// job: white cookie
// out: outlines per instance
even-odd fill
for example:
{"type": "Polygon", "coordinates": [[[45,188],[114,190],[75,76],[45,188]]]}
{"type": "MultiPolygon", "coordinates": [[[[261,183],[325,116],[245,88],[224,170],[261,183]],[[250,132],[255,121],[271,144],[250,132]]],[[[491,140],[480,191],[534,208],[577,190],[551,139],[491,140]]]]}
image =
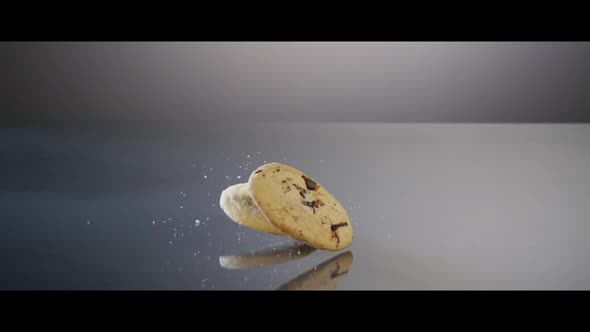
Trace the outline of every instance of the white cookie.
{"type": "Polygon", "coordinates": [[[220,206],[227,216],[235,222],[241,225],[263,232],[279,235],[286,235],[268,222],[253,202],[248,189],[249,185],[245,183],[230,186],[223,191],[220,198],[220,206]]]}

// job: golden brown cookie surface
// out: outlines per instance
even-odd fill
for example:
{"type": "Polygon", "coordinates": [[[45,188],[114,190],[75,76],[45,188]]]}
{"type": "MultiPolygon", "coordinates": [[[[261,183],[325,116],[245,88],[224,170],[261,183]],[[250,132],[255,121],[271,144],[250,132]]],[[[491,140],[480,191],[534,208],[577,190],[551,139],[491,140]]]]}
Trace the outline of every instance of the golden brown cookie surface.
{"type": "Polygon", "coordinates": [[[250,195],[256,205],[269,222],[282,232],[296,239],[319,249],[332,250],[341,250],[351,244],[353,235],[352,224],[346,211],[340,203],[319,183],[303,172],[290,166],[278,163],[269,163],[259,167],[250,175],[249,184],[250,195]]]}

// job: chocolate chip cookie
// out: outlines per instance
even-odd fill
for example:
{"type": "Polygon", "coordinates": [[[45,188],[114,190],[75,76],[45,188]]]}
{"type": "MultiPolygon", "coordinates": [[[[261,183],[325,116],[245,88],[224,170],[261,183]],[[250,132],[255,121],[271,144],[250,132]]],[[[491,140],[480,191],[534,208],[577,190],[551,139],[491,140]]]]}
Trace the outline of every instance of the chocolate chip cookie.
{"type": "Polygon", "coordinates": [[[348,246],[352,242],[353,234],[352,224],[346,210],[325,188],[312,178],[301,171],[290,166],[278,163],[270,163],[258,167],[251,175],[248,182],[250,195],[254,203],[269,223],[281,232],[318,249],[331,250],[340,250],[348,246]]]}

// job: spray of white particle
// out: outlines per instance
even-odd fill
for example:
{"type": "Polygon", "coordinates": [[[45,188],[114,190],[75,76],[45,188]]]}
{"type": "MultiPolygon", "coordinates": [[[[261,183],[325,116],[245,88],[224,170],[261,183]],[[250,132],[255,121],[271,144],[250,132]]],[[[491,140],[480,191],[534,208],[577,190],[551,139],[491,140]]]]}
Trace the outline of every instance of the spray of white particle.
{"type": "Polygon", "coordinates": [[[195,221],[195,226],[199,226],[200,224],[200,220],[198,219],[196,220],[195,221]]]}
{"type": "Polygon", "coordinates": [[[388,234],[388,239],[391,239],[391,234],[388,234]]]}
{"type": "Polygon", "coordinates": [[[207,175],[203,175],[204,178],[207,179],[207,175]]]}
{"type": "Polygon", "coordinates": [[[238,174],[237,179],[241,179],[241,176],[239,175],[238,174]]]}

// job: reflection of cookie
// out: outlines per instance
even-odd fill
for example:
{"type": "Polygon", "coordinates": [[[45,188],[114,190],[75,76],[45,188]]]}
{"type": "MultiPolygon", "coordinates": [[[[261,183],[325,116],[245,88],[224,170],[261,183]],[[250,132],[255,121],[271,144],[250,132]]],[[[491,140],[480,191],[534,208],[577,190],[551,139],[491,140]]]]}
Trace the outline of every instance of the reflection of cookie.
{"type": "Polygon", "coordinates": [[[221,266],[228,269],[243,269],[276,265],[286,263],[307,256],[316,250],[316,249],[301,243],[290,243],[286,245],[275,246],[255,251],[247,254],[234,256],[220,256],[219,261],[221,266]]]}
{"type": "Polygon", "coordinates": [[[270,163],[261,166],[251,174],[249,181],[251,197],[262,213],[270,223],[284,233],[298,240],[320,249],[333,250],[339,250],[348,246],[352,241],[353,234],[352,227],[349,217],[342,205],[322,186],[302,172],[292,167],[278,163],[270,163]]]}
{"type": "Polygon", "coordinates": [[[280,286],[277,290],[323,290],[336,289],[338,286],[346,277],[352,264],[353,258],[352,252],[348,251],[321,264],[280,286]]]}
{"type": "Polygon", "coordinates": [[[222,192],[220,200],[220,206],[223,210],[231,219],[237,223],[259,231],[280,235],[284,235],[282,232],[268,222],[260,212],[253,202],[248,190],[248,184],[244,183],[234,185],[227,188],[222,192]]]}

